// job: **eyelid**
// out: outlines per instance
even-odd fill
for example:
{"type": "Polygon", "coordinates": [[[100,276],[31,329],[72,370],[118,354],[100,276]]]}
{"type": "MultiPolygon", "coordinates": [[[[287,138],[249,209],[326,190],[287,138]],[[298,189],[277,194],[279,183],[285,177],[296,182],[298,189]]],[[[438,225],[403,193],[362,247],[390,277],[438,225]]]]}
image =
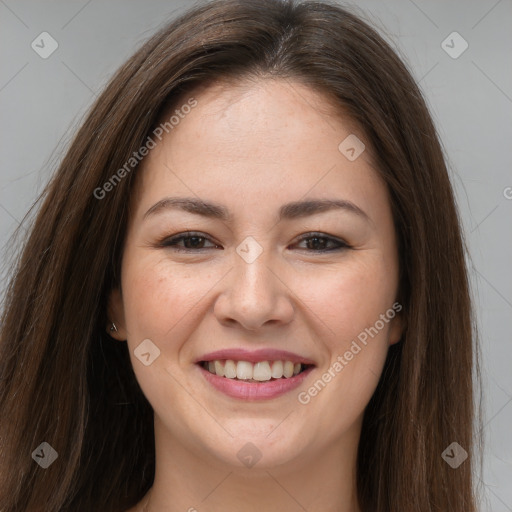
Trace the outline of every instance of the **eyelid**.
{"type": "Polygon", "coordinates": [[[210,237],[205,234],[201,232],[191,231],[185,231],[171,236],[167,236],[158,242],[158,246],[165,248],[170,248],[178,251],[185,252],[194,252],[203,251],[207,249],[212,249],[215,247],[209,247],[201,249],[188,249],[184,247],[179,247],[170,243],[174,242],[178,242],[183,239],[196,237],[199,238],[204,239],[215,245],[218,245],[212,241],[210,237]]]}
{"type": "Polygon", "coordinates": [[[339,247],[332,249],[321,250],[315,251],[307,251],[310,252],[319,252],[317,253],[325,252],[323,253],[333,252],[337,250],[347,249],[352,247],[346,241],[340,238],[320,232],[308,232],[301,235],[300,236],[296,243],[300,243],[304,240],[307,240],[311,238],[319,238],[335,243],[339,245],[339,247]]]}
{"type": "MultiPolygon", "coordinates": [[[[210,237],[204,233],[195,231],[185,231],[162,239],[158,242],[158,246],[164,248],[169,248],[175,251],[180,252],[193,253],[204,252],[205,250],[218,248],[217,247],[193,248],[188,248],[177,246],[176,243],[184,239],[194,237],[203,239],[217,246],[219,245],[216,242],[212,241],[210,237]]],[[[327,253],[340,251],[353,248],[352,246],[344,240],[338,237],[321,232],[304,232],[294,243],[295,245],[305,240],[313,238],[319,238],[338,245],[338,247],[327,249],[313,250],[302,248],[300,250],[312,253],[326,254],[327,253]]]]}

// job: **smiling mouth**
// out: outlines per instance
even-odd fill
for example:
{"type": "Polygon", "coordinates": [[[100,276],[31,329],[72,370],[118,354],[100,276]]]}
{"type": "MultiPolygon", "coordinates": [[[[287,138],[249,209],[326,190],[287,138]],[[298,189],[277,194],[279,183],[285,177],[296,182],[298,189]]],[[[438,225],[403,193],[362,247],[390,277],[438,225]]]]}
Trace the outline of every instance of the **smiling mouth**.
{"type": "Polygon", "coordinates": [[[256,383],[261,383],[285,379],[289,379],[298,375],[314,365],[301,363],[294,363],[290,361],[262,361],[254,363],[246,361],[224,360],[216,360],[212,361],[201,361],[197,364],[212,374],[226,379],[256,383]]]}

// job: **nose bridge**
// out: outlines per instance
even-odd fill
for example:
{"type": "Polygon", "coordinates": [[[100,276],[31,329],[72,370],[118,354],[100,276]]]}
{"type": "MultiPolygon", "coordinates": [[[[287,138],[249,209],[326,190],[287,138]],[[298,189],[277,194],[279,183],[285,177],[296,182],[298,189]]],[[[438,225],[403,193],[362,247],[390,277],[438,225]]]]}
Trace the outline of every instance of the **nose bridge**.
{"type": "Polygon", "coordinates": [[[234,290],[240,297],[242,303],[246,302],[250,303],[254,300],[258,299],[266,299],[268,304],[272,301],[276,291],[273,274],[270,270],[273,258],[269,240],[260,238],[259,242],[252,236],[247,236],[236,248],[234,258],[234,277],[235,281],[234,286],[234,290]]]}
{"type": "Polygon", "coordinates": [[[270,320],[286,322],[290,320],[293,310],[285,287],[278,277],[277,259],[270,246],[270,242],[268,238],[257,240],[253,236],[248,236],[237,246],[233,255],[233,268],[220,301],[216,308],[216,312],[221,318],[234,320],[251,330],[256,329],[270,320]]]}

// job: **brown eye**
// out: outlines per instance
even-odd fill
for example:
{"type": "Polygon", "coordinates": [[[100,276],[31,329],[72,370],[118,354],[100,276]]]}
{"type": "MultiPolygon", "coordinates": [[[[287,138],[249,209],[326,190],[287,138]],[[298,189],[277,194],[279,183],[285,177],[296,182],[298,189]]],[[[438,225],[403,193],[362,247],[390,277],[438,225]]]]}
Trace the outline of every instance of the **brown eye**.
{"type": "Polygon", "coordinates": [[[208,238],[198,233],[184,233],[179,235],[166,239],[159,244],[163,247],[170,248],[179,251],[193,251],[209,249],[219,247],[213,243],[213,247],[204,247],[205,242],[209,241],[208,238]],[[183,245],[179,244],[183,241],[183,245]]]}
{"type": "Polygon", "coordinates": [[[306,242],[306,250],[316,252],[328,252],[346,249],[351,247],[343,241],[324,235],[320,233],[309,233],[306,235],[302,236],[299,242],[306,242]],[[329,244],[331,247],[329,248],[329,244]]]}
{"type": "MultiPolygon", "coordinates": [[[[214,248],[220,248],[207,237],[200,233],[192,233],[183,233],[164,240],[160,242],[159,246],[182,252],[191,252],[202,251],[214,248]],[[204,246],[208,242],[212,244],[211,246],[204,246]]],[[[300,248],[310,252],[317,252],[317,253],[338,251],[351,248],[346,242],[320,233],[308,233],[300,238],[299,243],[305,242],[307,246],[300,248]]]]}

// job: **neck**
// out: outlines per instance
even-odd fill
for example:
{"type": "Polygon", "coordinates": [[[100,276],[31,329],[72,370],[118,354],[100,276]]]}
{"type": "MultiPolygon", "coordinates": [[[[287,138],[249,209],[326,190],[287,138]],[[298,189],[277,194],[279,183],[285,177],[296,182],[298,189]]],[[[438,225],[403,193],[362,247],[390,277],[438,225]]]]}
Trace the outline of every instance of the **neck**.
{"type": "Polygon", "coordinates": [[[154,484],[148,496],[143,499],[141,509],[148,502],[147,512],[197,512],[201,510],[212,512],[260,512],[264,510],[323,512],[360,512],[357,502],[355,470],[359,432],[356,428],[334,443],[329,443],[323,451],[315,450],[310,453],[301,453],[299,457],[271,467],[264,466],[264,458],[251,468],[237,467],[207,456],[203,450],[183,445],[169,434],[155,416],[156,470],[154,484]]]}

